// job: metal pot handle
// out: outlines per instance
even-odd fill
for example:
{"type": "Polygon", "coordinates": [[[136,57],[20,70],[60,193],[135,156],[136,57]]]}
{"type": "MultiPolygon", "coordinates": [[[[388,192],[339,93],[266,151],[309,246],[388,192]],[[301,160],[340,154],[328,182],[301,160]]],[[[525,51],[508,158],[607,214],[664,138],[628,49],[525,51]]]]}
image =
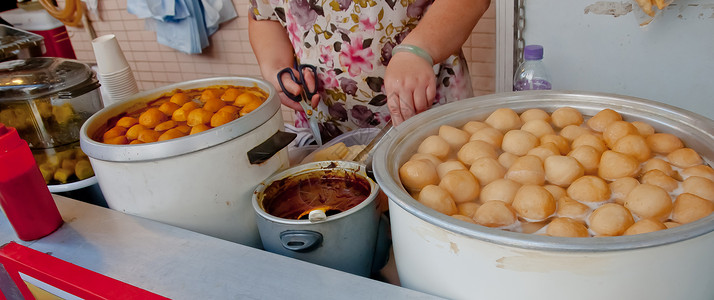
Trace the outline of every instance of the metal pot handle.
{"type": "Polygon", "coordinates": [[[318,232],[306,230],[289,230],[281,233],[280,236],[281,241],[284,248],[292,251],[301,252],[308,252],[321,245],[323,238],[322,234],[318,232]]]}
{"type": "Polygon", "coordinates": [[[248,157],[250,164],[259,164],[264,162],[271,158],[275,154],[291,143],[295,138],[298,134],[278,131],[262,143],[247,152],[248,157]]]}

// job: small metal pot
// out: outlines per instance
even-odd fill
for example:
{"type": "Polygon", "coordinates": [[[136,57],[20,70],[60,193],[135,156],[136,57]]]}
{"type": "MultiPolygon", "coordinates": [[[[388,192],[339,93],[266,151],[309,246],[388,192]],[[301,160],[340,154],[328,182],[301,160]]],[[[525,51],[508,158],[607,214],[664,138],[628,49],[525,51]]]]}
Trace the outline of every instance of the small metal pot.
{"type": "Polygon", "coordinates": [[[377,208],[377,198],[379,191],[378,185],[366,175],[364,165],[346,161],[322,161],[297,166],[276,174],[259,184],[254,193],[252,202],[264,250],[362,276],[370,276],[373,259],[377,242],[380,213],[377,208]],[[345,211],[332,215],[325,215],[316,210],[311,211],[309,219],[305,220],[288,219],[277,217],[265,211],[264,202],[266,197],[271,197],[282,182],[307,176],[319,176],[327,173],[338,176],[357,177],[369,183],[370,193],[361,203],[345,211]]]}

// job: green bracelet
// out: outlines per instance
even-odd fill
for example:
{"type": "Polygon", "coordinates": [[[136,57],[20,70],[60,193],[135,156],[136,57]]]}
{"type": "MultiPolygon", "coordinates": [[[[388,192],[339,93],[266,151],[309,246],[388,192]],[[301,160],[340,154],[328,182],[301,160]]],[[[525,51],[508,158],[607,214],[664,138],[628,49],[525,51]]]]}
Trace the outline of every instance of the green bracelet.
{"type": "Polygon", "coordinates": [[[401,44],[396,46],[395,46],[392,51],[392,55],[393,55],[399,52],[408,52],[416,55],[422,58],[427,61],[430,65],[434,65],[433,58],[426,51],[419,47],[413,45],[401,44]]]}

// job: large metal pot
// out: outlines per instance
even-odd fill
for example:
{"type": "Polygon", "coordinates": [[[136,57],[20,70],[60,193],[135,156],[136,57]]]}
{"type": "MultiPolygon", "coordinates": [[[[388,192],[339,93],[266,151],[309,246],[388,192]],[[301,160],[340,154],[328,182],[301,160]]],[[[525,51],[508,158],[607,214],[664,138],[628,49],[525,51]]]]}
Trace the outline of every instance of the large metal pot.
{"type": "Polygon", "coordinates": [[[90,118],[81,129],[81,147],[89,157],[98,181],[109,208],[228,240],[259,248],[261,243],[250,202],[253,190],[257,184],[275,172],[289,166],[286,146],[292,138],[285,143],[280,102],[272,85],[262,80],[242,77],[217,77],[183,82],[139,93],[127,100],[106,107],[90,118]],[[174,90],[202,88],[216,85],[257,86],[269,93],[267,100],[254,111],[227,124],[196,134],[170,140],[138,145],[112,145],[99,142],[92,139],[96,132],[110,119],[135,107],[144,107],[146,103],[174,90]]]}
{"type": "Polygon", "coordinates": [[[470,120],[483,120],[497,108],[508,107],[520,112],[530,108],[541,108],[551,112],[559,107],[570,106],[590,116],[605,108],[615,109],[628,121],[645,121],[654,126],[657,131],[675,133],[689,147],[695,149],[709,164],[714,156],[714,122],[696,114],[653,101],[608,94],[546,91],[534,92],[505,93],[472,98],[441,106],[415,116],[391,131],[378,145],[374,157],[373,166],[377,182],[389,198],[394,253],[401,284],[405,287],[454,299],[714,299],[714,215],[671,229],[641,235],[600,238],[560,238],[503,231],[460,221],[430,209],[411,198],[400,183],[398,169],[415,151],[419,143],[427,136],[437,133],[440,125],[460,126],[470,120]]]}

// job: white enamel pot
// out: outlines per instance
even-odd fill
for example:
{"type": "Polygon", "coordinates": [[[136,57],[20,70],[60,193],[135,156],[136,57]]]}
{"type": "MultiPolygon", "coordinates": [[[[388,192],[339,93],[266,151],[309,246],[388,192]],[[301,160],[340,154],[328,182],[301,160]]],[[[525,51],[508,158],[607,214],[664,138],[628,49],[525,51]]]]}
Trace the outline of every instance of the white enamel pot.
{"type": "Polygon", "coordinates": [[[689,147],[696,150],[709,164],[714,157],[714,122],[697,114],[653,101],[610,94],[545,91],[495,94],[468,99],[437,107],[413,117],[391,131],[376,147],[373,164],[376,180],[389,199],[394,255],[401,284],[405,287],[452,299],[714,299],[714,215],[671,229],[631,236],[588,238],[561,238],[504,231],[461,221],[439,213],[417,202],[407,193],[400,182],[398,169],[414,152],[425,137],[437,133],[440,125],[460,126],[470,120],[483,120],[497,108],[508,107],[518,112],[531,108],[540,108],[550,112],[560,107],[570,106],[590,116],[605,108],[610,108],[620,113],[628,121],[646,121],[659,132],[675,133],[689,147]]]}
{"type": "Polygon", "coordinates": [[[174,84],[137,94],[125,101],[108,106],[94,115],[82,126],[80,136],[81,148],[89,157],[99,184],[109,208],[257,248],[262,247],[251,205],[251,197],[256,185],[272,174],[289,166],[288,155],[286,146],[295,136],[281,131],[284,127],[279,100],[272,85],[262,80],[242,77],[220,77],[202,79],[174,84]],[[202,88],[216,85],[257,86],[270,94],[267,100],[254,111],[227,124],[196,134],[170,140],[136,145],[113,145],[101,143],[92,139],[96,132],[110,119],[131,108],[140,107],[162,95],[178,89],[202,88]]]}

